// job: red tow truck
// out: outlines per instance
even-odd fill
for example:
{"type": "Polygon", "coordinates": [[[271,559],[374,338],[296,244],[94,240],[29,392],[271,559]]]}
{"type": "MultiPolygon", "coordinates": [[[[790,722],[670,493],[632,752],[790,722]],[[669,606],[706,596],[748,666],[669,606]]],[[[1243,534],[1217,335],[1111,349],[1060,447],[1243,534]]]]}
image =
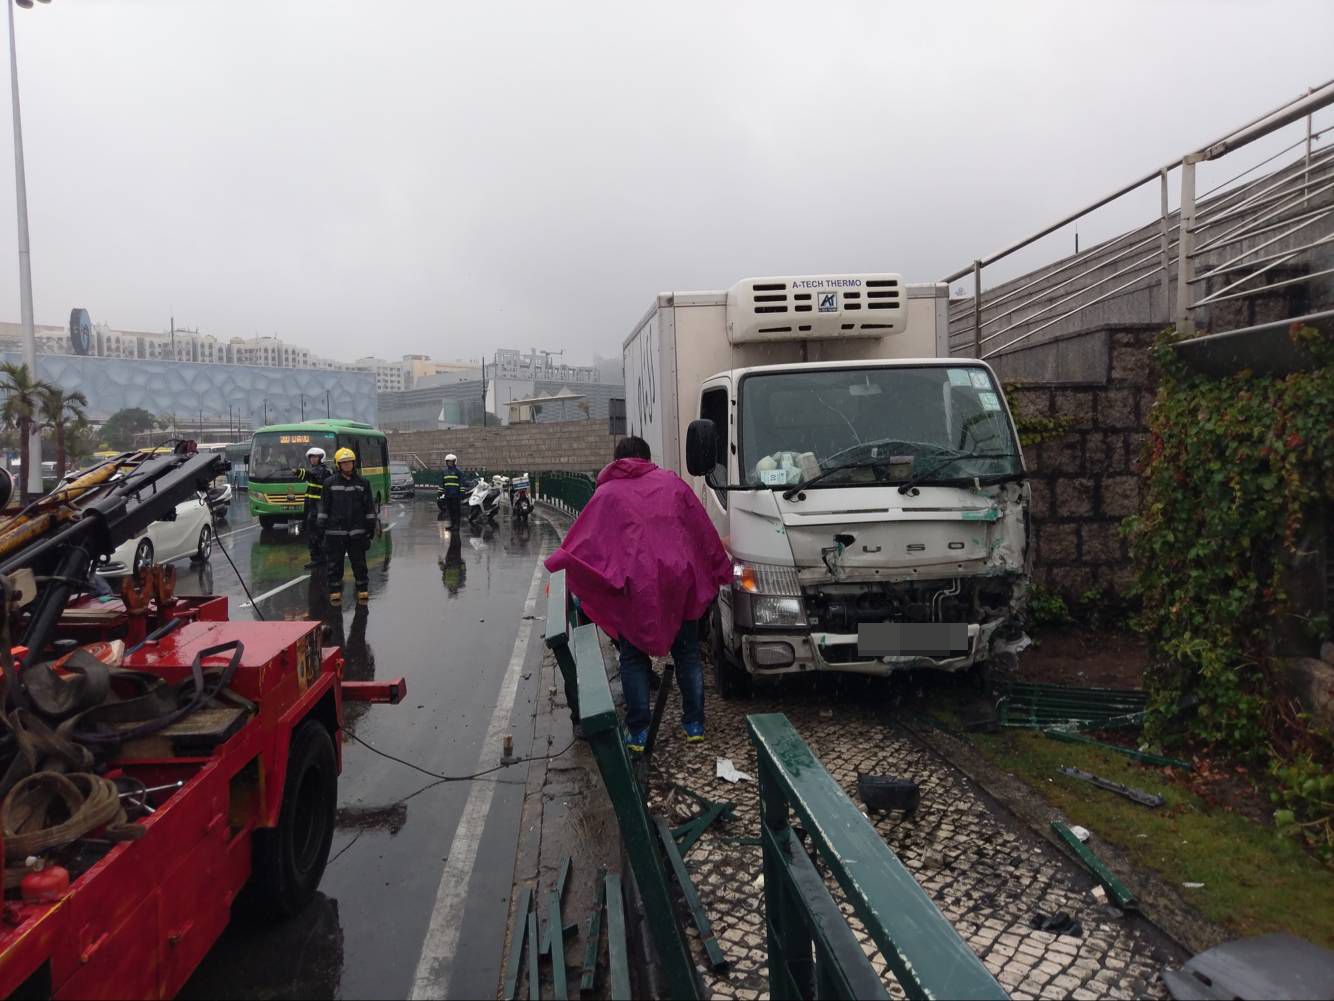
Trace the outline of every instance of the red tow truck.
{"type": "Polygon", "coordinates": [[[0,921],[0,997],[169,998],[178,992],[224,930],[239,894],[251,893],[267,913],[293,915],[309,901],[322,877],[333,836],[345,700],[396,703],[405,695],[404,682],[344,682],[342,651],[322,645],[320,622],[231,621],[225,597],[176,597],[170,568],[155,567],[112,599],[84,593],[97,560],[225,471],[222,457],[193,454],[187,443],[171,454],[129,453],[99,466],[0,524],[0,587],[5,594],[0,649],[5,684],[0,776],[32,742],[48,730],[89,752],[91,773],[113,783],[128,812],[119,825],[97,829],[33,857],[16,858],[15,844],[58,825],[71,806],[58,795],[32,795],[69,786],[59,778],[20,781],[1,802],[7,885],[0,921]],[[90,656],[110,661],[104,701],[61,718],[43,718],[41,706],[95,688],[90,656]],[[145,692],[169,696],[168,713],[143,717],[145,692]]]}

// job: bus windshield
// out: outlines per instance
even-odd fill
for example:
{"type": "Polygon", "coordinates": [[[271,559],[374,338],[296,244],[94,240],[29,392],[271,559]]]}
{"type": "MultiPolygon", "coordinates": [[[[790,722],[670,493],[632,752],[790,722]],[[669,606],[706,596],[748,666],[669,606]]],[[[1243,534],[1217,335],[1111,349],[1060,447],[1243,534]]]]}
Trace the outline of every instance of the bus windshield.
{"type": "Polygon", "coordinates": [[[248,473],[250,482],[279,482],[288,483],[294,480],[294,471],[307,466],[306,451],[312,447],[322,447],[329,456],[335,451],[335,435],[331,432],[286,432],[275,431],[257,433],[252,440],[248,473]]]}

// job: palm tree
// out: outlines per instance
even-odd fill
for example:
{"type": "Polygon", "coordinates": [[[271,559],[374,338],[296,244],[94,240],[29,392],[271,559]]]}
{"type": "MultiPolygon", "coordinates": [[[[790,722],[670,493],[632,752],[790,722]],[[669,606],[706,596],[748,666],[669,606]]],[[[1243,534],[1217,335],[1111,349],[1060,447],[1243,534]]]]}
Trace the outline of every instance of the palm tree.
{"type": "Polygon", "coordinates": [[[56,479],[63,477],[66,463],[66,430],[72,425],[86,424],[87,397],[80,391],[64,392],[60,387],[47,385],[41,391],[40,406],[42,423],[54,431],[56,450],[56,479]]]}
{"type": "Polygon", "coordinates": [[[0,363],[0,392],[6,393],[6,399],[0,409],[0,422],[6,427],[17,431],[19,435],[21,496],[22,502],[26,504],[31,498],[28,488],[28,477],[30,434],[32,427],[37,421],[46,384],[32,378],[25,363],[0,363]]]}

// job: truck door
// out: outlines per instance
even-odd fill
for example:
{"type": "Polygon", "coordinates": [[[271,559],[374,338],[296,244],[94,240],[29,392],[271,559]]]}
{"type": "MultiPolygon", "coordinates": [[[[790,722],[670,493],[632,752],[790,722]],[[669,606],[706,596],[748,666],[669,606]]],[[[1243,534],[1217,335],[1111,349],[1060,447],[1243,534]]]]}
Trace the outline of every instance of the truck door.
{"type": "MultiPolygon", "coordinates": [[[[717,379],[706,383],[700,393],[699,418],[711,420],[716,428],[718,441],[717,462],[714,473],[714,481],[723,484],[734,482],[728,471],[732,468],[731,456],[735,454],[734,408],[731,403],[731,387],[729,379],[717,379]]],[[[727,518],[728,496],[727,492],[703,486],[702,500],[721,537],[726,539],[728,535],[726,523],[727,518]]]]}

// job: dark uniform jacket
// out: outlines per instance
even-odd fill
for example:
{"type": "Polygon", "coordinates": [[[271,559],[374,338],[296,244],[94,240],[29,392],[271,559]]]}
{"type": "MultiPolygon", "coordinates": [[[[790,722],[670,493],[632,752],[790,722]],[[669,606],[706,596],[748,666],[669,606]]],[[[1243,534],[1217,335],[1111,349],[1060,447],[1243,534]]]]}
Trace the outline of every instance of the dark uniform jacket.
{"type": "Polygon", "coordinates": [[[442,492],[446,498],[456,498],[461,496],[461,472],[456,465],[445,467],[442,479],[442,492]]]}
{"type": "Polygon", "coordinates": [[[323,485],[320,506],[317,523],[327,537],[345,536],[367,541],[373,536],[377,521],[377,515],[374,498],[369,482],[354,471],[351,477],[345,477],[339,472],[335,472],[323,485]]]}
{"type": "Polygon", "coordinates": [[[323,486],[335,472],[328,467],[321,463],[314,466],[308,465],[297,470],[297,479],[305,483],[305,506],[308,511],[311,507],[318,508],[322,498],[323,486]]]}

